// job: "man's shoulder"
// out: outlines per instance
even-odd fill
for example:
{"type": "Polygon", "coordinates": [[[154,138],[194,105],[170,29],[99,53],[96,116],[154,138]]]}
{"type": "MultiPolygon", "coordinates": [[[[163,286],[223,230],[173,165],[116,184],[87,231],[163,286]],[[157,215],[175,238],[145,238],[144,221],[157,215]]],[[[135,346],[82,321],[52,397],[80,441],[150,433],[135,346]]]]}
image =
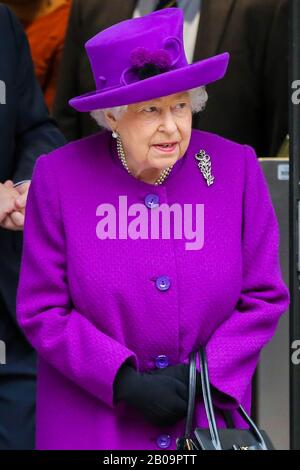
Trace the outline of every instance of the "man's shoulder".
{"type": "MultiPolygon", "coordinates": [[[[2,26],[4,23],[5,20],[6,22],[10,15],[10,11],[8,7],[5,5],[1,3],[0,4],[0,25],[2,26]]],[[[1,28],[0,31],[2,31],[1,28]]]]}
{"type": "Polygon", "coordinates": [[[13,25],[15,18],[10,9],[5,5],[0,3],[0,44],[6,42],[11,38],[9,37],[13,38],[12,34],[13,32],[13,25]]]}
{"type": "MultiPolygon", "coordinates": [[[[5,5],[0,3],[0,70],[5,71],[4,75],[8,77],[10,73],[15,73],[15,68],[17,65],[24,57],[20,57],[20,49],[27,41],[26,35],[22,26],[19,20],[12,10],[5,5]]],[[[30,60],[30,56],[28,56],[28,60],[30,60]]]]}

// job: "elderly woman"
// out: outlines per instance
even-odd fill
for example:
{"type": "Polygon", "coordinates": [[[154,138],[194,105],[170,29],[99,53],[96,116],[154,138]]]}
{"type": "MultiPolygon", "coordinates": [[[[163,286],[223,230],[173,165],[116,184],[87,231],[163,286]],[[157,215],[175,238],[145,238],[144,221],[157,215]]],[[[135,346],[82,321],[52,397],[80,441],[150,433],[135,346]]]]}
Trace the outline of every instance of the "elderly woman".
{"type": "MultiPolygon", "coordinates": [[[[188,356],[201,345],[205,344],[219,427],[225,426],[222,409],[230,408],[235,426],[245,427],[236,409],[239,403],[250,413],[251,399],[251,381],[262,349],[274,334],[278,320],[288,306],[289,296],[281,276],[278,257],[278,225],[265,180],[253,149],[209,133],[191,130],[192,113],[203,109],[206,99],[205,85],[224,76],[228,62],[228,54],[223,54],[189,65],[185,57],[182,37],[183,19],[181,10],[171,8],[117,24],[91,38],[86,45],[97,88],[94,92],[73,99],[69,102],[77,111],[88,112],[108,130],[66,145],[46,156],[40,156],[35,167],[27,203],[21,275],[18,293],[18,320],[27,337],[38,353],[37,426],[36,449],[175,449],[177,436],[182,435],[188,395],[188,356]]],[[[199,392],[196,410],[196,425],[207,427],[202,398],[199,392]]]]}

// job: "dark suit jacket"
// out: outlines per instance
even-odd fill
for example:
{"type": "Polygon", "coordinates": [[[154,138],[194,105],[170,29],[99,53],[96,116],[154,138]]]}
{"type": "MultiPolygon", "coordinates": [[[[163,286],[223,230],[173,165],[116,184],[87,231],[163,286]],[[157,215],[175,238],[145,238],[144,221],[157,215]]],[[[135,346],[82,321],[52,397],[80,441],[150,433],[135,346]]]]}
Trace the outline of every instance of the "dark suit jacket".
{"type": "MultiPolygon", "coordinates": [[[[206,110],[195,116],[193,124],[195,128],[211,131],[236,141],[252,145],[260,157],[275,156],[288,131],[288,68],[287,64],[288,46],[288,23],[287,0],[203,0],[198,34],[194,57],[194,61],[227,51],[232,55],[225,78],[207,87],[209,97],[206,110]]],[[[73,97],[95,89],[90,67],[84,47],[84,43],[95,34],[117,22],[132,17],[137,0],[88,0],[73,0],[73,3],[60,73],[60,78],[54,110],[54,114],[62,131],[70,141],[97,131],[97,125],[90,117],[88,113],[78,113],[68,106],[68,100],[73,97]]]]}
{"type": "MultiPolygon", "coordinates": [[[[46,108],[41,90],[35,78],[27,40],[20,24],[8,8],[0,3],[0,79],[1,83],[0,106],[0,183],[10,178],[15,182],[31,178],[34,165],[38,156],[64,144],[65,140],[52,119],[50,119],[46,108]]],[[[16,335],[22,335],[15,320],[16,310],[16,294],[21,256],[23,233],[0,228],[0,335],[0,339],[5,341],[7,345],[7,366],[9,366],[9,359],[8,354],[12,353],[8,343],[16,335]]],[[[4,366],[0,366],[0,371],[4,371],[4,366]]]]}

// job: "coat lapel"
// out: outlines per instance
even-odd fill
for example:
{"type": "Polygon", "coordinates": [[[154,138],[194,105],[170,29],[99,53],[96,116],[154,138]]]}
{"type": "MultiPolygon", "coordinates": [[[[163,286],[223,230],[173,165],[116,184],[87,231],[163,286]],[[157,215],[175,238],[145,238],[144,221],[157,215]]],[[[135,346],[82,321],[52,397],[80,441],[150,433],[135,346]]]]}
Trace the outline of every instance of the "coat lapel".
{"type": "Polygon", "coordinates": [[[193,61],[201,60],[219,53],[220,44],[230,15],[236,1],[237,0],[202,0],[202,4],[199,28],[198,31],[193,61]]]}

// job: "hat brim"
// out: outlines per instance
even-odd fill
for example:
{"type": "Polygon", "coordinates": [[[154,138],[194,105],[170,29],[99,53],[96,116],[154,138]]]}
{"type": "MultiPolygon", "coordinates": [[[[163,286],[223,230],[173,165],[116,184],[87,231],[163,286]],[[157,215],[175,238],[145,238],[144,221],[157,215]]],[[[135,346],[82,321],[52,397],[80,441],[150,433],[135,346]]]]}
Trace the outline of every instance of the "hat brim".
{"type": "Polygon", "coordinates": [[[78,111],[83,112],[88,112],[97,109],[101,109],[130,104],[150,100],[156,98],[173,94],[208,84],[223,78],[226,72],[230,56],[227,52],[188,65],[177,69],[162,73],[146,79],[138,81],[128,85],[122,85],[103,91],[100,90],[87,93],[69,100],[69,104],[78,111]]]}

